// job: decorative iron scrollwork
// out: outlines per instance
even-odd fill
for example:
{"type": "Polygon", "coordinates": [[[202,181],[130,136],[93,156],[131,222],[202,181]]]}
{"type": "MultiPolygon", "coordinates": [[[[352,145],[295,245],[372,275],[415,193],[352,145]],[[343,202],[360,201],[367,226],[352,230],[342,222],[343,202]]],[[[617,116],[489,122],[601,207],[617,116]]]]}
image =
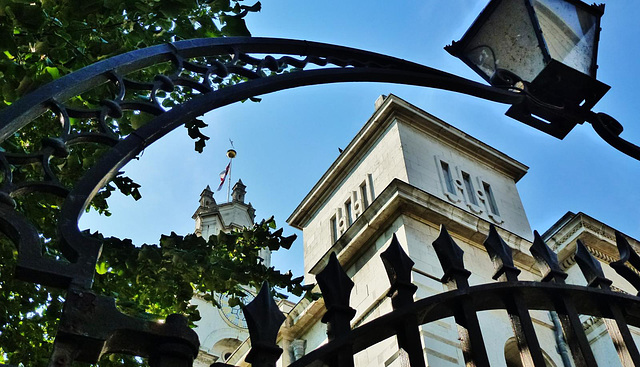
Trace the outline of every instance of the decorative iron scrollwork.
{"type": "MultiPolygon", "coordinates": [[[[189,40],[138,50],[96,63],[44,86],[0,112],[0,138],[7,144],[13,134],[33,128],[50,132],[50,136],[28,148],[22,147],[13,151],[9,145],[0,154],[0,172],[4,173],[0,193],[0,202],[10,206],[23,195],[35,192],[50,193],[64,200],[58,222],[62,255],[76,265],[64,264],[64,281],[49,282],[49,277],[25,275],[30,272],[45,272],[31,256],[37,253],[37,244],[21,241],[21,254],[29,253],[30,260],[20,255],[21,276],[47,284],[65,287],[73,283],[89,289],[100,245],[80,233],[76,221],[97,193],[120,172],[121,168],[147,146],[177,127],[195,119],[209,110],[262,94],[297,86],[348,81],[376,81],[431,86],[464,92],[507,103],[519,102],[522,97],[516,93],[498,90],[414,63],[374,53],[343,47],[303,41],[253,38],[227,38],[189,40]],[[84,174],[80,177],[69,177],[64,167],[70,154],[81,155],[82,149],[103,152],[101,158],[93,164],[80,162],[84,174]],[[33,246],[33,251],[25,251],[23,246],[33,246]]],[[[9,220],[4,225],[17,227],[7,231],[25,231],[26,227],[9,220]]],[[[205,140],[205,136],[195,127],[189,131],[193,138],[205,140]]],[[[32,227],[31,239],[41,235],[32,227]]],[[[59,280],[60,270],[48,274],[59,280]]]]}

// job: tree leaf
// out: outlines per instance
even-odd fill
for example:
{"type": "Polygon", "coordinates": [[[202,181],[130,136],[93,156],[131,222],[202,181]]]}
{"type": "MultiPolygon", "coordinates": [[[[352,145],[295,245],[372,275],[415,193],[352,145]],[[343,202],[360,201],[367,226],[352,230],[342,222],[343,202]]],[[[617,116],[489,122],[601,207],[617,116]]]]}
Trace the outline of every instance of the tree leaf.
{"type": "Polygon", "coordinates": [[[54,67],[46,67],[45,69],[48,74],[54,79],[58,79],[61,76],[59,71],[58,68],[54,67]]]}
{"type": "Polygon", "coordinates": [[[230,15],[221,15],[220,17],[221,21],[225,24],[221,30],[225,36],[252,36],[247,27],[244,19],[238,16],[230,15]]]}
{"type": "Polygon", "coordinates": [[[103,261],[103,262],[98,263],[96,266],[96,271],[99,275],[103,275],[107,273],[108,271],[108,267],[107,263],[103,261]]]}

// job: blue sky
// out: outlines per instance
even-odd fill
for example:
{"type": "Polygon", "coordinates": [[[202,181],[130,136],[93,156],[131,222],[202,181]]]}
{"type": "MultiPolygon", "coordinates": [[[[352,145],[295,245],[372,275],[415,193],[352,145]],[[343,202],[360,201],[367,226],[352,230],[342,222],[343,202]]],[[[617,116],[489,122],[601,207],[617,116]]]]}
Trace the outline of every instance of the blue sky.
{"type": "MultiPolygon", "coordinates": [[[[338,147],[344,148],[373,112],[374,101],[379,95],[393,93],[529,166],[529,173],[519,182],[518,187],[532,228],[542,232],[568,211],[582,211],[635,238],[640,238],[640,163],[615,150],[600,139],[589,125],[578,125],[562,142],[505,116],[507,106],[449,92],[390,84],[350,83],[299,88],[266,95],[260,103],[239,103],[207,114],[203,119],[210,125],[204,132],[211,137],[203,154],[196,153],[185,129],[180,128],[146,150],[142,158],[126,167],[127,173],[142,185],[142,201],[115,197],[110,203],[114,216],[107,218],[91,214],[83,216],[80,227],[100,230],[107,235],[132,238],[136,242],[156,243],[161,233],[191,233],[195,227],[191,216],[197,207],[200,192],[208,184],[217,185],[219,172],[227,165],[225,154],[231,138],[238,153],[232,172],[232,181],[242,178],[247,187],[247,200],[253,202],[258,219],[275,215],[278,225],[285,227],[285,233],[300,233],[286,226],[285,220],[338,155],[338,147]]],[[[291,38],[330,43],[373,51],[413,61],[476,80],[481,81],[466,65],[443,50],[443,46],[459,39],[485,5],[486,1],[456,0],[341,1],[303,2],[264,0],[262,12],[248,16],[248,26],[254,36],[291,38]]],[[[613,87],[594,109],[616,117],[626,129],[621,136],[640,145],[638,117],[640,74],[638,67],[640,28],[640,4],[630,0],[606,1],[598,58],[598,79],[613,87]]],[[[283,270],[290,269],[302,276],[302,241],[299,237],[291,251],[275,254],[273,264],[283,270]]],[[[226,202],[226,190],[215,195],[219,202],[226,202]]]]}

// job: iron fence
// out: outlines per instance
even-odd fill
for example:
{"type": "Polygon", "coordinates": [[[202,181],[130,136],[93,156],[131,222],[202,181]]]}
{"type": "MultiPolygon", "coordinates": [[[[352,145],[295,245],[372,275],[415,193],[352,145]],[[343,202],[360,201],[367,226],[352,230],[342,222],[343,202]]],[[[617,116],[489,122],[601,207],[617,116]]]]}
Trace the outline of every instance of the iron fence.
{"type": "MultiPolygon", "coordinates": [[[[640,297],[611,290],[612,281],[605,277],[599,262],[592,256],[579,239],[575,258],[588,284],[581,286],[564,283],[567,275],[560,267],[556,254],[546,245],[537,232],[530,251],[536,259],[543,275],[541,281],[522,281],[518,279],[519,270],[514,266],[511,250],[492,225],[484,245],[495,266],[494,283],[470,286],[468,280],[471,274],[464,266],[462,249],[454,242],[445,227],[441,226],[440,236],[432,243],[445,274],[441,280],[452,290],[414,301],[414,294],[417,288],[411,281],[414,262],[406,255],[394,234],[390,245],[381,255],[391,286],[389,294],[394,311],[352,330],[349,322],[356,312],[348,306],[352,283],[333,253],[327,266],[317,277],[325,301],[326,313],[322,320],[327,324],[329,342],[289,365],[293,367],[312,366],[354,366],[353,355],[388,338],[397,337],[398,347],[405,351],[412,367],[425,366],[424,353],[419,326],[450,317],[454,318],[458,328],[460,345],[467,366],[490,366],[484,335],[478,319],[478,312],[490,310],[505,310],[509,316],[523,366],[547,366],[529,312],[535,310],[553,311],[559,316],[561,330],[576,366],[598,366],[579,315],[602,317],[623,366],[638,366],[640,362],[637,346],[633,340],[629,325],[640,327],[640,297]]],[[[611,264],[616,271],[632,284],[638,285],[638,256],[621,233],[616,233],[621,259],[611,264]]]]}

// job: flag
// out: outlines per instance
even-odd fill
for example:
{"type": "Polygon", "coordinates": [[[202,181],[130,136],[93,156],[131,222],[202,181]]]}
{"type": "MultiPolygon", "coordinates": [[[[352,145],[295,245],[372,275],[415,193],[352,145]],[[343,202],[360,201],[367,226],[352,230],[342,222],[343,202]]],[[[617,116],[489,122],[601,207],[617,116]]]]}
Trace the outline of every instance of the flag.
{"type": "Polygon", "coordinates": [[[221,181],[217,191],[220,191],[230,170],[231,160],[227,166],[226,166],[225,170],[220,173],[220,179],[221,181]]]}

